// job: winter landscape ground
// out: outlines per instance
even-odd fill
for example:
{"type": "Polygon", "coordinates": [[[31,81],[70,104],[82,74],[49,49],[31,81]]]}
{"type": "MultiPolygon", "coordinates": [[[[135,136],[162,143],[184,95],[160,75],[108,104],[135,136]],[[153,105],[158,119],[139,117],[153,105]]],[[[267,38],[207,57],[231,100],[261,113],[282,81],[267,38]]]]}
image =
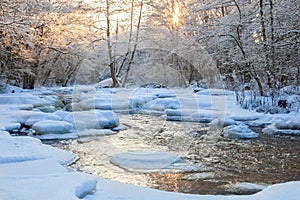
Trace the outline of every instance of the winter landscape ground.
{"type": "MultiPolygon", "coordinates": [[[[69,152],[41,143],[40,138],[44,141],[73,139],[84,144],[104,137],[108,140],[124,132],[122,139],[126,142],[126,136],[132,136],[127,131],[132,129],[129,119],[135,115],[154,116],[156,120],[169,122],[205,124],[205,134],[198,133],[197,137],[205,142],[223,140],[230,140],[231,144],[241,141],[253,141],[260,137],[273,137],[278,134],[297,140],[300,134],[300,116],[299,109],[288,113],[274,114],[266,114],[243,109],[235,102],[235,95],[231,91],[219,89],[170,89],[164,88],[156,89],[150,88],[120,89],[98,89],[92,86],[80,86],[71,88],[42,88],[30,91],[8,86],[6,92],[0,95],[1,120],[0,125],[0,147],[1,151],[0,162],[0,199],[103,199],[111,200],[124,199],[128,200],[141,199],[198,199],[298,199],[300,182],[299,171],[299,151],[290,155],[294,164],[291,168],[296,167],[294,179],[285,183],[269,184],[259,189],[263,191],[250,195],[213,195],[187,194],[161,191],[119,182],[102,178],[98,176],[76,171],[68,166],[84,155],[75,155],[69,152]],[[261,133],[255,133],[253,127],[261,128],[261,133]]],[[[171,151],[168,145],[143,146],[141,142],[136,143],[132,146],[120,143],[111,144],[110,152],[107,152],[107,161],[116,168],[125,169],[131,171],[167,171],[199,172],[199,163],[186,162],[185,156],[192,145],[191,136],[181,134],[181,131],[173,130],[173,133],[167,132],[172,139],[177,140],[177,145],[187,145],[182,151],[171,151]]],[[[250,189],[262,186],[254,183],[239,183],[241,187],[250,189]]],[[[167,123],[157,124],[159,129],[167,128],[167,123]]],[[[285,140],[285,137],[278,137],[277,140],[285,140]]],[[[155,128],[154,124],[145,127],[155,128]]],[[[298,102],[291,101],[295,107],[298,102]]],[[[140,127],[136,132],[144,130],[140,127]]],[[[293,100],[298,96],[289,98],[293,100]]],[[[166,134],[162,130],[161,135],[166,134]]],[[[148,137],[144,134],[140,137],[148,137]]],[[[261,151],[269,151],[267,148],[261,151]]],[[[198,172],[198,176],[204,175],[198,172]]]]}

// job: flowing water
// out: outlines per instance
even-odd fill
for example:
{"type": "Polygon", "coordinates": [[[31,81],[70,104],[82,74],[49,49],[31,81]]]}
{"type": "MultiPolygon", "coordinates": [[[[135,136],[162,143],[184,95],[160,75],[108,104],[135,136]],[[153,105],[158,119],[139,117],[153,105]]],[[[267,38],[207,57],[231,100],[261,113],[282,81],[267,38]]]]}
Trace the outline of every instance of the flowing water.
{"type": "MultiPolygon", "coordinates": [[[[300,137],[284,136],[266,136],[261,133],[259,139],[247,140],[243,140],[227,139],[220,136],[221,130],[217,129],[213,130],[205,124],[182,122],[163,121],[158,117],[143,115],[120,115],[120,121],[128,128],[113,135],[94,138],[82,138],[77,140],[59,141],[52,145],[73,152],[81,158],[71,166],[75,170],[87,172],[98,176],[104,178],[137,185],[147,187],[169,191],[200,194],[226,194],[239,193],[228,190],[229,186],[234,183],[240,183],[244,182],[261,184],[265,185],[279,183],[296,180],[300,180],[300,137]],[[199,171],[191,173],[176,173],[171,171],[162,173],[142,173],[125,170],[110,163],[110,159],[117,153],[126,151],[161,151],[174,152],[186,161],[199,167],[199,171]]],[[[254,131],[260,133],[259,128],[254,131]]]]}

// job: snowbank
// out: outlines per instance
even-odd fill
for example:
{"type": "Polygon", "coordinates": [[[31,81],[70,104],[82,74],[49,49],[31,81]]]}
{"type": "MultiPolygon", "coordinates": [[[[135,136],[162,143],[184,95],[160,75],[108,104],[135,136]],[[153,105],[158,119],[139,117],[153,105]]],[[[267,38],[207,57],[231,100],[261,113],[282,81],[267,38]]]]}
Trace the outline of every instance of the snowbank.
{"type": "Polygon", "coordinates": [[[101,179],[99,178],[96,192],[92,195],[86,197],[85,200],[97,200],[101,199],[110,200],[142,200],[170,200],[168,199],[176,200],[257,200],[255,199],[264,200],[272,200],[276,199],[293,200],[298,200],[300,193],[299,189],[300,185],[300,182],[291,182],[280,184],[273,185],[268,187],[260,192],[253,195],[247,195],[239,196],[241,195],[234,196],[212,195],[198,195],[175,193],[167,192],[144,188],[139,187],[127,184],[118,183],[118,182],[101,179]]]}

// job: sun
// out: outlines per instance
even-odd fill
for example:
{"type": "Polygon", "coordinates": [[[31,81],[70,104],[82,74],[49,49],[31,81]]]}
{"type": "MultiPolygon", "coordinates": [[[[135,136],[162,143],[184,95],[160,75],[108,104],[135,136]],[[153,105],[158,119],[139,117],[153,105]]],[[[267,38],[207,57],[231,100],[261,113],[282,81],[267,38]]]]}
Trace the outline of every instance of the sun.
{"type": "Polygon", "coordinates": [[[172,19],[174,25],[175,23],[175,25],[178,24],[179,24],[180,20],[179,21],[179,16],[178,15],[174,15],[172,19]]]}
{"type": "Polygon", "coordinates": [[[171,18],[173,26],[178,26],[181,22],[181,15],[182,15],[180,7],[178,3],[175,3],[172,14],[172,20],[171,18]]]}

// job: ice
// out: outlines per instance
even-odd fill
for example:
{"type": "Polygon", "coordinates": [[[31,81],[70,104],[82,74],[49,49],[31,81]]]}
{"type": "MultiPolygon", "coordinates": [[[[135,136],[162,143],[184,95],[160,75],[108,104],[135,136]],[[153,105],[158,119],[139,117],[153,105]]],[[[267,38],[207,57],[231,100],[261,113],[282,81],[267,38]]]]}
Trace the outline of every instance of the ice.
{"type": "Polygon", "coordinates": [[[232,138],[243,139],[250,139],[257,138],[258,136],[258,134],[254,132],[245,125],[243,124],[239,124],[237,125],[232,125],[228,126],[223,129],[223,133],[224,137],[232,138]]]}
{"type": "Polygon", "coordinates": [[[37,122],[34,124],[33,124],[32,128],[35,132],[35,134],[46,134],[50,133],[61,134],[70,132],[74,129],[73,125],[67,122],[63,121],[46,120],[42,120],[38,122],[37,122]]]}
{"type": "Polygon", "coordinates": [[[174,153],[164,152],[139,151],[137,152],[126,152],[120,153],[114,156],[111,160],[112,163],[126,169],[131,170],[153,171],[157,171],[169,169],[181,170],[188,171],[193,171],[198,169],[196,167],[183,162],[183,160],[175,154],[174,153]]]}

